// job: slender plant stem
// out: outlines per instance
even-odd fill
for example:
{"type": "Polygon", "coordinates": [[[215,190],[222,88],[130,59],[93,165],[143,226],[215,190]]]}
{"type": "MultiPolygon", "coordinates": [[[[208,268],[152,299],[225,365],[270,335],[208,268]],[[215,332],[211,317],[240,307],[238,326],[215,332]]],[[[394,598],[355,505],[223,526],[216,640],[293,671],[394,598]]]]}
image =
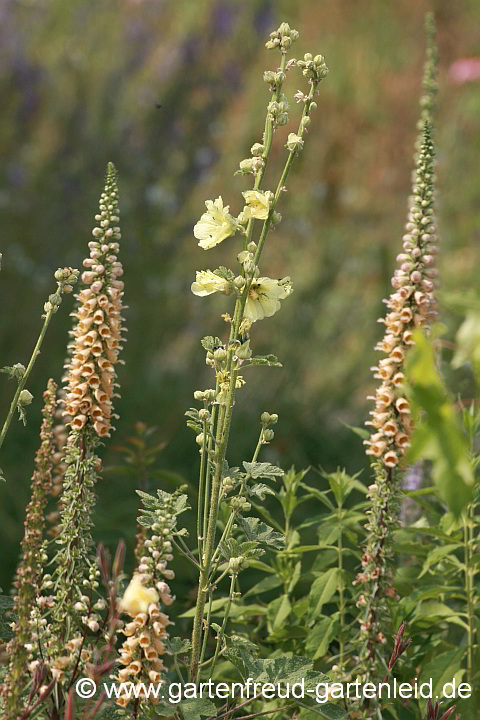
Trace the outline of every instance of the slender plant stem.
{"type": "Polygon", "coordinates": [[[232,572],[231,581],[228,602],[226,607],[222,624],[221,629],[218,634],[215,650],[212,666],[210,671],[210,675],[213,676],[214,669],[216,664],[221,647],[222,642],[224,637],[226,627],[229,616],[232,603],[233,602],[236,574],[232,572]]]}
{"type": "MultiPolygon", "coordinates": [[[[226,524],[220,540],[212,558],[212,566],[216,561],[216,563],[212,568],[212,575],[210,579],[212,578],[217,569],[220,550],[220,546],[228,539],[235,519],[236,512],[232,509],[226,524]]],[[[251,462],[255,464],[262,446],[263,428],[262,428],[258,442],[251,462]]],[[[237,496],[240,497],[244,494],[246,483],[250,478],[249,474],[243,479],[237,496]]],[[[220,581],[218,578],[216,582],[220,581]]]]}
{"type": "Polygon", "coordinates": [[[33,368],[35,362],[39,354],[50,321],[53,314],[53,310],[49,310],[45,316],[42,328],[31,357],[23,376],[19,382],[9,410],[0,435],[0,449],[2,446],[4,441],[18,404],[18,400],[21,393],[33,368]]]}
{"type": "Polygon", "coordinates": [[[209,592],[209,603],[207,612],[206,627],[204,632],[204,636],[202,648],[200,657],[199,661],[201,667],[203,665],[208,639],[208,632],[210,625],[211,614],[212,610],[213,594],[213,587],[210,587],[209,592]]]}
{"type": "MultiPolygon", "coordinates": [[[[211,421],[211,433],[209,437],[208,444],[207,464],[206,473],[204,494],[203,523],[201,535],[202,535],[202,548],[204,547],[205,537],[207,530],[210,505],[210,500],[211,480],[213,473],[213,462],[211,456],[213,445],[213,434],[217,419],[218,409],[218,405],[213,405],[211,421]]],[[[220,389],[218,379],[217,378],[215,392],[217,396],[220,389]]],[[[202,551],[202,556],[199,560],[201,565],[203,565],[203,549],[202,551]]]]}
{"type": "MultiPolygon", "coordinates": [[[[236,301],[233,321],[231,327],[227,353],[226,370],[230,379],[226,402],[221,404],[216,428],[215,451],[215,471],[211,485],[210,508],[204,546],[204,554],[199,581],[192,636],[192,651],[189,678],[191,682],[197,682],[202,641],[202,629],[206,597],[209,587],[209,579],[214,550],[216,528],[224,464],[228,442],[236,391],[237,366],[234,362],[234,350],[240,334],[240,328],[249,291],[254,275],[252,274],[247,281],[241,296],[236,301]]],[[[272,216],[281,193],[283,190],[295,156],[294,152],[290,151],[270,208],[268,216],[263,225],[254,260],[254,265],[258,266],[263,249],[272,221],[272,216]]],[[[309,113],[311,103],[315,94],[316,84],[312,82],[309,94],[305,103],[298,131],[299,136],[303,136],[305,125],[301,122],[309,113]]],[[[266,166],[272,143],[274,125],[273,118],[266,125],[264,158],[266,166]]],[[[248,224],[247,237],[251,237],[252,225],[248,224]]],[[[286,57],[282,56],[281,68],[285,69],[286,57]]],[[[276,89],[276,98],[280,98],[281,86],[276,89]]],[[[257,185],[263,177],[264,167],[257,185]]]]}
{"type": "Polygon", "coordinates": [[[473,570],[471,566],[473,518],[473,503],[468,506],[464,516],[464,562],[465,568],[464,572],[465,582],[465,589],[467,600],[468,629],[467,634],[468,641],[467,652],[467,678],[470,685],[473,686],[474,664],[475,621],[474,598],[473,570]]]}
{"type": "Polygon", "coordinates": [[[340,615],[339,654],[340,666],[343,671],[344,664],[344,645],[345,623],[345,592],[343,570],[343,537],[342,528],[340,524],[340,533],[338,541],[338,558],[339,580],[339,605],[340,615]]]}
{"type": "Polygon", "coordinates": [[[203,420],[203,441],[201,451],[201,459],[199,475],[199,490],[197,508],[197,534],[198,552],[200,567],[202,566],[203,560],[203,536],[202,517],[206,479],[205,474],[208,473],[208,462],[206,461],[207,451],[207,421],[203,420]]]}

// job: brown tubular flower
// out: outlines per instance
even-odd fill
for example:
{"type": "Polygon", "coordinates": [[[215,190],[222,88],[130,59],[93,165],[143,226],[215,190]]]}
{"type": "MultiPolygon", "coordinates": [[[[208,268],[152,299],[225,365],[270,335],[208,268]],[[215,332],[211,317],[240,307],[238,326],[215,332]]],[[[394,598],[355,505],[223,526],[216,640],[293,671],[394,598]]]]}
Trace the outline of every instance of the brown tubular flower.
{"type": "Polygon", "coordinates": [[[434,186],[434,154],[431,123],[426,121],[423,128],[421,148],[418,154],[414,192],[403,239],[404,252],[396,256],[399,266],[392,279],[394,291],[386,301],[389,312],[380,320],[386,327],[385,335],[375,348],[386,355],[373,369],[375,378],[382,381],[372,398],[376,405],[367,424],[374,428],[374,432],[366,442],[367,448],[366,453],[376,459],[386,468],[396,468],[408,448],[412,425],[410,405],[402,391],[404,362],[410,348],[414,343],[412,337],[415,327],[428,328],[430,321],[436,314],[436,303],[434,294],[438,273],[435,267],[435,262],[438,251],[436,228],[433,216],[434,186]]]}
{"type": "Polygon", "coordinates": [[[44,544],[44,536],[45,526],[44,513],[52,483],[52,461],[55,449],[52,431],[53,421],[57,402],[56,397],[57,386],[53,380],[49,380],[44,396],[43,420],[40,433],[41,443],[35,459],[35,469],[33,474],[31,499],[26,509],[25,530],[20,561],[13,584],[16,589],[13,610],[17,617],[15,627],[16,634],[7,647],[10,662],[4,686],[4,692],[8,718],[12,720],[23,716],[24,709],[23,700],[24,690],[31,677],[26,665],[30,654],[26,646],[31,642],[30,612],[38,594],[44,563],[47,559],[44,544]]]}
{"type": "Polygon", "coordinates": [[[89,243],[90,255],[83,263],[86,269],[82,275],[83,288],[76,297],[78,306],[73,316],[77,321],[72,332],[73,339],[69,346],[71,356],[66,364],[67,380],[64,415],[71,417],[70,424],[72,429],[80,430],[87,424],[91,425],[100,438],[110,435],[112,418],[117,417],[113,412],[112,399],[118,397],[115,366],[120,361],[118,357],[122,341],[122,302],[124,283],[120,278],[123,274],[122,266],[117,257],[120,236],[118,198],[115,167],[109,162],[105,189],[101,196],[99,211],[95,218],[98,222],[92,233],[95,239],[89,243]]]}
{"type": "MultiPolygon", "coordinates": [[[[389,312],[379,321],[385,324],[385,335],[375,348],[385,355],[373,369],[375,378],[381,381],[375,393],[370,399],[376,403],[368,423],[373,429],[372,435],[365,442],[375,475],[374,483],[367,489],[371,507],[367,510],[367,534],[361,570],[354,583],[363,585],[359,636],[358,641],[361,673],[363,682],[379,680],[389,656],[379,639],[384,636],[389,626],[389,602],[398,598],[392,582],[392,570],[387,566],[392,556],[391,537],[398,520],[397,507],[405,454],[408,448],[412,429],[410,404],[403,391],[405,360],[413,343],[413,330],[419,326],[428,331],[429,325],[436,312],[435,289],[438,283],[435,262],[438,251],[434,211],[435,180],[432,112],[436,90],[436,54],[433,17],[427,15],[427,54],[424,76],[425,94],[422,99],[413,189],[403,241],[403,252],[397,256],[398,267],[392,279],[393,292],[385,302],[389,312]]],[[[364,709],[370,703],[366,699],[364,709]]]]}

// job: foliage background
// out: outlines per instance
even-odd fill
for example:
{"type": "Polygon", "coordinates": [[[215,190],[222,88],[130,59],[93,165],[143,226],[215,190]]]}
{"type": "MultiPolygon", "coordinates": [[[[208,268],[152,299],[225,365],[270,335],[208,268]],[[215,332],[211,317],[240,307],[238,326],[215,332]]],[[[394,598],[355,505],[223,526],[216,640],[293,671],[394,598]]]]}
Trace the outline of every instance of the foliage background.
{"type": "MultiPolygon", "coordinates": [[[[476,55],[480,46],[480,7],[476,1],[348,0],[111,0],[0,0],[0,219],[4,265],[0,277],[0,364],[27,361],[39,330],[43,302],[54,287],[52,272],[62,265],[80,266],[91,231],[107,160],[114,161],[119,169],[128,329],[117,432],[106,453],[106,465],[118,462],[113,449],[139,419],[158,427],[158,437],[166,442],[159,464],[196,483],[199,450],[182,417],[195,389],[209,386],[212,372],[204,366],[200,337],[223,332],[224,298],[197,299],[189,292],[195,270],[226,262],[228,244],[205,255],[192,236],[192,227],[203,211],[205,199],[221,195],[237,214],[248,180],[231,177],[253,142],[259,141],[268,92],[260,77],[277,57],[263,49],[265,37],[284,19],[301,32],[295,55],[312,49],[325,55],[331,72],[323,85],[310,136],[280,209],[285,218],[269,244],[263,266],[269,276],[291,275],[296,291],[273,321],[256,325],[252,343],[256,352],[275,352],[284,364],[283,369],[255,369],[240,396],[233,430],[230,460],[234,465],[251,455],[262,410],[279,412],[276,438],[263,457],[284,467],[320,465],[330,471],[343,464],[352,473],[367,467],[361,443],[344,425],[361,425],[366,417],[375,343],[382,332],[377,324],[400,243],[410,181],[424,47],[423,16],[430,7],[436,11],[440,54],[440,89],[438,122],[439,222],[443,241],[440,265],[445,292],[475,285],[480,228],[480,81],[456,86],[447,70],[456,59],[476,55]]],[[[1,464],[8,482],[0,488],[1,585],[7,588],[16,562],[40,421],[41,398],[48,376],[60,378],[69,323],[66,300],[53,322],[28,387],[35,396],[25,430],[18,422],[11,428],[1,464]]],[[[121,535],[132,543],[137,502],[131,478],[111,473],[100,486],[97,513],[102,539],[113,545],[121,535]]],[[[266,180],[278,177],[288,125],[279,133],[266,180]]],[[[0,385],[0,412],[5,415],[14,389],[5,379],[0,385]]],[[[458,390],[468,397],[470,380],[458,372],[458,390]]],[[[444,313],[453,330],[459,320],[444,313]]],[[[290,84],[290,97],[300,84],[290,84]]]]}

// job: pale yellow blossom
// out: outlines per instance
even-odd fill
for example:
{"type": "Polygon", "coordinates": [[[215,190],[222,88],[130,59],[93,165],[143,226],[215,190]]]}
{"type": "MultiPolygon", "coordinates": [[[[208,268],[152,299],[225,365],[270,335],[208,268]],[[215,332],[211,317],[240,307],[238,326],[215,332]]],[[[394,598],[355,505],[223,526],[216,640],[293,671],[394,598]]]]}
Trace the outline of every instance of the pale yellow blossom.
{"type": "Polygon", "coordinates": [[[128,613],[132,618],[141,613],[145,613],[151,603],[157,603],[159,598],[157,591],[153,588],[148,588],[143,585],[141,581],[140,577],[137,573],[133,577],[130,583],[126,589],[123,597],[120,601],[120,608],[123,612],[128,613]]]}
{"type": "Polygon", "coordinates": [[[293,290],[288,277],[281,280],[277,280],[266,277],[260,277],[253,280],[249,289],[248,296],[245,307],[245,317],[253,322],[271,316],[280,309],[280,301],[289,296],[293,290]]]}
{"type": "Polygon", "coordinates": [[[242,192],[246,202],[246,206],[243,211],[242,216],[242,220],[248,220],[251,218],[266,220],[269,214],[271,203],[273,196],[271,192],[263,192],[256,190],[250,190],[248,191],[242,192]]]}
{"type": "Polygon", "coordinates": [[[224,207],[221,195],[215,201],[207,200],[205,203],[208,211],[203,214],[200,219],[194,227],[194,237],[199,240],[199,246],[205,249],[209,249],[215,246],[228,237],[234,235],[238,227],[238,223],[229,213],[229,206],[224,207]]]}
{"type": "Polygon", "coordinates": [[[198,296],[206,296],[216,292],[227,292],[229,288],[229,282],[210,270],[196,271],[196,281],[192,284],[191,289],[194,294],[198,296]]]}

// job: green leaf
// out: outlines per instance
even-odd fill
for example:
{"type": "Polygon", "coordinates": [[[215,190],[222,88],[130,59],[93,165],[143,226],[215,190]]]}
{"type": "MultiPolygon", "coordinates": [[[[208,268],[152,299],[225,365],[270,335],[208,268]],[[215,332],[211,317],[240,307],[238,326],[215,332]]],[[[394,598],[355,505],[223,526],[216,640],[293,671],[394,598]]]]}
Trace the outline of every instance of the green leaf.
{"type": "Polygon", "coordinates": [[[366,429],[362,427],[352,426],[344,422],[342,422],[342,424],[363,440],[368,439],[370,436],[370,432],[366,429]]]}
{"type": "Polygon", "coordinates": [[[419,579],[428,572],[431,567],[435,565],[442,560],[448,558],[452,555],[454,551],[462,547],[462,543],[455,543],[434,548],[433,550],[429,552],[428,556],[423,566],[422,572],[419,576],[419,579]]]}
{"type": "Polygon", "coordinates": [[[324,545],[331,546],[337,541],[341,534],[342,530],[338,525],[332,526],[326,523],[319,525],[317,532],[318,537],[320,546],[324,545]]]}
{"type": "Polygon", "coordinates": [[[278,360],[276,356],[272,354],[270,354],[263,356],[256,356],[249,359],[248,364],[243,367],[248,367],[258,365],[263,365],[273,367],[282,367],[282,364],[278,360]]]}
{"type": "MultiPolygon", "coordinates": [[[[8,610],[12,608],[14,603],[13,598],[4,595],[0,595],[0,609],[4,610],[8,610]]],[[[1,593],[1,588],[0,591],[1,593]]]]}
{"type": "Polygon", "coordinates": [[[417,608],[415,614],[415,620],[422,618],[428,618],[429,621],[435,622],[435,618],[441,618],[450,623],[458,625],[468,631],[468,625],[458,616],[462,613],[457,613],[448,606],[443,603],[432,601],[430,602],[422,602],[417,608]]]}
{"type": "Polygon", "coordinates": [[[287,590],[290,594],[292,592],[299,580],[301,575],[301,561],[298,561],[295,566],[294,570],[289,582],[287,590]]]}
{"type": "MultiPolygon", "coordinates": [[[[212,612],[224,607],[228,602],[230,598],[226,597],[217,599],[212,602],[212,612]]],[[[194,607],[186,611],[179,616],[181,618],[187,618],[195,616],[196,608],[194,607]]]]}
{"type": "Polygon", "coordinates": [[[202,717],[216,716],[217,712],[216,705],[211,701],[206,698],[196,697],[194,698],[183,700],[174,706],[180,708],[185,719],[186,720],[198,720],[202,717]]]}
{"type": "Polygon", "coordinates": [[[283,585],[283,580],[279,576],[275,574],[276,575],[270,575],[265,578],[259,582],[244,594],[245,598],[252,595],[256,595],[264,593],[283,585]]]}
{"type": "Polygon", "coordinates": [[[341,578],[338,568],[331,568],[313,582],[309,595],[309,613],[310,621],[319,616],[324,605],[330,601],[338,588],[341,578]]]}
{"type": "Polygon", "coordinates": [[[239,517],[239,522],[248,540],[262,543],[276,548],[277,549],[283,549],[285,542],[285,538],[283,534],[275,531],[269,526],[264,523],[257,518],[253,517],[246,517],[248,518],[239,517]]]}
{"type": "Polygon", "coordinates": [[[276,477],[281,477],[285,474],[283,470],[267,462],[262,463],[258,462],[247,462],[243,461],[243,466],[250,477],[254,479],[260,478],[269,479],[276,479],[276,477]]]}
{"type": "MultiPolygon", "coordinates": [[[[306,709],[310,712],[325,718],[328,720],[341,720],[346,717],[346,711],[338,704],[330,703],[320,704],[312,698],[307,698],[303,700],[297,702],[301,707],[306,709]]],[[[303,713],[300,716],[301,719],[303,717],[303,713]]],[[[328,683],[328,680],[324,681],[328,683]]]]}
{"type": "Polygon", "coordinates": [[[214,273],[220,277],[227,280],[227,281],[232,282],[235,278],[235,273],[231,270],[225,267],[225,266],[221,266],[215,270],[214,273]]]}
{"type": "Polygon", "coordinates": [[[305,649],[308,656],[313,660],[322,658],[326,655],[338,621],[336,616],[329,617],[321,615],[316,620],[314,628],[309,633],[305,649]]]}
{"type": "Polygon", "coordinates": [[[230,636],[225,636],[227,644],[227,646],[230,646],[230,642],[235,648],[242,648],[251,655],[255,657],[258,655],[259,647],[253,643],[245,637],[238,635],[234,634],[230,636]]]}
{"type": "Polygon", "coordinates": [[[276,491],[263,483],[259,483],[252,486],[247,487],[247,491],[249,496],[258,498],[264,502],[266,495],[276,495],[276,491]]]}
{"type": "Polygon", "coordinates": [[[165,645],[167,653],[174,655],[187,652],[191,647],[191,641],[187,639],[183,639],[179,637],[167,638],[165,645]]]}
{"type": "MultiPolygon", "coordinates": [[[[421,683],[432,681],[433,697],[441,698],[444,684],[452,680],[455,674],[461,666],[462,659],[466,651],[466,647],[460,647],[440,654],[436,654],[430,662],[424,667],[420,677],[421,683]]],[[[426,706],[428,700],[422,699],[419,704],[426,706]]]]}
{"type": "Polygon", "coordinates": [[[288,595],[284,594],[271,602],[268,607],[267,618],[273,630],[280,628],[290,614],[292,607],[288,595]]]}
{"type": "Polygon", "coordinates": [[[406,366],[407,389],[415,416],[419,417],[422,410],[425,411],[412,437],[412,443],[408,456],[408,462],[413,463],[425,457],[433,461],[433,478],[442,496],[457,518],[472,498],[474,481],[474,476],[469,459],[469,439],[458,424],[454,407],[450,400],[442,379],[437,371],[433,349],[423,332],[417,330],[414,334],[415,345],[410,351],[406,366]]]}
{"type": "Polygon", "coordinates": [[[205,336],[201,341],[202,347],[207,351],[213,351],[216,347],[223,346],[222,341],[217,337],[209,336],[205,336]]]}

